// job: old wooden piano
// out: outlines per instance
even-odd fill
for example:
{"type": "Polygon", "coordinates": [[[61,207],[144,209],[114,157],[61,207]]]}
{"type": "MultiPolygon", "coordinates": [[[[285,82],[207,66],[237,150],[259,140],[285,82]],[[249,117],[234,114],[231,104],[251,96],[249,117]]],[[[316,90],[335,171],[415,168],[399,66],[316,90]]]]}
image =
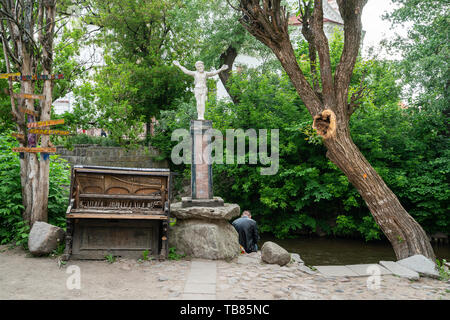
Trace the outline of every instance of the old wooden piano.
{"type": "Polygon", "coordinates": [[[66,214],[67,224],[66,247],[63,259],[104,259],[106,255],[110,255],[137,259],[145,254],[152,258],[166,259],[168,254],[168,222],[170,211],[171,174],[169,169],[126,168],[93,166],[76,166],[72,168],[69,204],[66,214]]]}

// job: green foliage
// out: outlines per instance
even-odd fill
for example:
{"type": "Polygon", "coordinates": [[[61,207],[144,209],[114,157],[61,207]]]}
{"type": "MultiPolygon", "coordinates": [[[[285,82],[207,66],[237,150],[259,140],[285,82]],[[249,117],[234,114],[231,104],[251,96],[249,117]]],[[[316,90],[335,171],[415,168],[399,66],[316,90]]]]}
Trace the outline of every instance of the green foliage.
{"type": "Polygon", "coordinates": [[[115,262],[116,260],[116,256],[115,256],[111,254],[107,254],[109,255],[105,255],[105,258],[107,262],[111,264],[115,262]]]}
{"type": "Polygon", "coordinates": [[[52,256],[59,256],[63,254],[65,249],[65,243],[58,243],[57,248],[52,252],[52,256]]]}
{"type": "Polygon", "coordinates": [[[144,250],[142,254],[142,260],[145,261],[152,260],[152,258],[153,257],[149,256],[150,251],[149,253],[149,250],[144,250]]]}
{"type": "Polygon", "coordinates": [[[171,260],[177,260],[177,261],[186,256],[185,254],[178,254],[175,247],[171,247],[169,248],[168,259],[171,260]]]}
{"type": "MultiPolygon", "coordinates": [[[[29,230],[29,226],[22,218],[22,213],[24,209],[22,202],[22,195],[20,179],[20,165],[18,153],[12,153],[11,148],[19,146],[15,139],[10,137],[8,132],[0,135],[0,181],[2,181],[0,188],[0,244],[5,244],[10,243],[27,247],[29,230]]],[[[70,184],[70,177],[69,166],[66,161],[55,156],[51,156],[50,164],[49,185],[48,218],[49,223],[60,227],[65,228],[65,211],[67,207],[68,199],[68,188],[70,184]]]]}
{"type": "Polygon", "coordinates": [[[104,128],[114,140],[121,144],[128,143],[134,144],[140,142],[145,123],[148,127],[153,116],[158,117],[160,111],[173,109],[176,101],[189,99],[193,94],[187,89],[193,84],[190,78],[171,64],[176,59],[193,64],[192,52],[198,44],[194,38],[200,28],[196,23],[204,1],[200,0],[192,1],[169,0],[163,1],[152,1],[148,0],[125,2],[119,0],[107,1],[90,0],[89,3],[96,15],[88,14],[83,21],[102,27],[92,42],[102,48],[104,64],[95,68],[91,83],[87,81],[74,90],[77,101],[74,113],[80,116],[72,118],[74,125],[85,128],[92,126],[104,128]]]}
{"type": "Polygon", "coordinates": [[[441,261],[438,259],[436,259],[436,263],[440,276],[440,280],[443,281],[447,282],[450,278],[450,271],[448,267],[446,265],[447,262],[445,258],[441,261]]]}
{"type": "Polygon", "coordinates": [[[409,103],[424,108],[430,109],[447,110],[446,117],[448,122],[450,67],[449,69],[450,54],[448,38],[450,30],[450,3],[446,0],[393,0],[398,6],[393,12],[386,14],[384,18],[390,20],[393,27],[409,25],[407,37],[403,38],[399,36],[393,41],[387,43],[387,47],[394,52],[402,54],[403,59],[398,62],[402,82],[407,85],[405,89],[407,90],[409,103]]]}
{"type": "Polygon", "coordinates": [[[117,147],[122,146],[114,140],[108,137],[102,137],[92,136],[85,134],[77,134],[72,136],[64,137],[57,136],[51,141],[56,145],[62,145],[68,149],[72,149],[74,145],[83,144],[93,145],[108,146],[117,147]]]}

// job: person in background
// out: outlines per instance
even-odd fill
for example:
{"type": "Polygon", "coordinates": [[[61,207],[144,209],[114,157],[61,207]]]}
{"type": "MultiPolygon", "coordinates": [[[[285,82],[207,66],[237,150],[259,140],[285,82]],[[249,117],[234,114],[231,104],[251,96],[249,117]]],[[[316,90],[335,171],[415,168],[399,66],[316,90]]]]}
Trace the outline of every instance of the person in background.
{"type": "Polygon", "coordinates": [[[256,252],[258,248],[257,246],[257,242],[259,238],[256,221],[252,219],[250,211],[247,210],[243,212],[241,217],[233,221],[232,225],[236,230],[238,232],[240,245],[243,247],[246,253],[256,252]]]}

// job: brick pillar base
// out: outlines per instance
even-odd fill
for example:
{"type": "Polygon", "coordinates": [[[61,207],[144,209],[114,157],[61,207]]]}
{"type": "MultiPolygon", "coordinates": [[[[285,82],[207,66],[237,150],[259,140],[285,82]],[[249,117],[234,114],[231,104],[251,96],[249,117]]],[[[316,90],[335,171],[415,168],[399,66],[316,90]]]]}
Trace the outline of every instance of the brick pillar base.
{"type": "Polygon", "coordinates": [[[211,199],[213,198],[211,154],[206,152],[207,147],[211,142],[211,135],[206,135],[205,133],[208,129],[212,129],[212,120],[191,120],[192,155],[191,176],[191,181],[192,199],[211,199]]]}

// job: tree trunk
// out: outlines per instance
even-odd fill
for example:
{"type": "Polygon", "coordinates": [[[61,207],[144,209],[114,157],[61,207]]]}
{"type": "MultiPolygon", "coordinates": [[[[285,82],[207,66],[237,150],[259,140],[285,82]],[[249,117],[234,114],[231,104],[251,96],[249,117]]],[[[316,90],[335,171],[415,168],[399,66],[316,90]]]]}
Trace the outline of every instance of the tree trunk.
{"type": "MultiPolygon", "coordinates": [[[[51,75],[53,59],[53,45],[55,21],[55,0],[44,0],[36,2],[31,0],[14,2],[1,2],[2,10],[7,13],[2,13],[2,19],[7,21],[8,34],[5,29],[2,20],[2,40],[8,73],[10,72],[10,65],[9,56],[13,60],[16,70],[20,71],[22,75],[34,75],[37,71],[37,63],[41,65],[43,74],[51,75]],[[39,35],[39,44],[35,40],[35,29],[39,35]],[[40,43],[42,50],[42,56],[37,47],[40,43]]],[[[35,221],[48,221],[47,213],[49,186],[49,155],[45,153],[40,154],[40,160],[36,153],[20,153],[20,175],[22,187],[22,195],[24,208],[23,219],[32,226],[35,221]]],[[[12,90],[11,80],[9,79],[12,110],[17,124],[18,132],[24,135],[26,139],[18,141],[21,147],[36,147],[39,143],[39,136],[27,134],[27,123],[39,120],[32,116],[17,111],[12,90]]],[[[43,91],[46,100],[41,101],[41,108],[40,121],[49,120],[52,101],[52,94],[53,84],[51,80],[44,80],[43,91]]],[[[21,80],[20,93],[33,94],[35,90],[34,80],[21,80]]],[[[17,103],[17,107],[24,108],[35,111],[34,100],[18,98],[17,103]]],[[[40,145],[44,147],[49,147],[49,136],[43,134],[40,145]]]]}
{"type": "MultiPolygon", "coordinates": [[[[402,259],[412,255],[421,254],[435,261],[435,256],[428,237],[422,228],[408,213],[402,206],[397,198],[361,153],[351,139],[348,122],[348,117],[341,113],[337,113],[335,121],[334,134],[323,140],[328,151],[327,157],[340,168],[365,201],[374,219],[390,242],[398,259],[402,259]]],[[[292,51],[283,47],[291,46],[290,42],[280,47],[280,51],[274,51],[307,107],[313,117],[322,113],[326,108],[319,100],[312,96],[309,98],[308,94],[313,91],[307,91],[304,86],[309,86],[300,76],[298,64],[292,51]]],[[[332,109],[339,109],[336,105],[332,109]]]]}
{"type": "Polygon", "coordinates": [[[240,103],[239,102],[237,98],[237,97],[231,94],[227,84],[231,73],[234,62],[238,54],[237,50],[231,45],[229,45],[226,51],[221,54],[220,59],[222,64],[226,64],[229,68],[223,72],[219,73],[219,77],[224,87],[231,98],[234,104],[240,103]]]}
{"type": "Polygon", "coordinates": [[[392,245],[395,253],[398,260],[403,259],[416,254],[421,254],[435,261],[435,256],[427,236],[422,228],[408,213],[403,207],[396,196],[388,187],[379,175],[368,162],[351,139],[348,128],[342,128],[336,137],[324,140],[327,150],[327,157],[340,168],[347,177],[349,181],[358,191],[366,203],[375,220],[392,245]]]}
{"type": "Polygon", "coordinates": [[[307,81],[297,62],[289,37],[288,28],[289,14],[279,0],[266,0],[262,1],[240,0],[240,6],[243,16],[240,21],[249,32],[273,51],[283,67],[314,120],[313,127],[323,138],[324,144],[328,149],[327,156],[339,167],[362,196],[375,220],[391,243],[398,260],[418,253],[434,260],[435,256],[426,234],[419,224],[409,215],[392,192],[364,157],[351,139],[349,128],[350,113],[348,106],[348,92],[351,78],[359,49],[362,26],[361,19],[362,9],[368,0],[337,0],[341,16],[344,21],[344,49],[333,76],[330,59],[329,46],[323,28],[323,0],[308,1],[301,18],[311,17],[311,37],[306,36],[311,48],[314,46],[319,56],[322,91],[318,94],[307,81]],[[312,14],[306,11],[314,7],[312,14]]]}

